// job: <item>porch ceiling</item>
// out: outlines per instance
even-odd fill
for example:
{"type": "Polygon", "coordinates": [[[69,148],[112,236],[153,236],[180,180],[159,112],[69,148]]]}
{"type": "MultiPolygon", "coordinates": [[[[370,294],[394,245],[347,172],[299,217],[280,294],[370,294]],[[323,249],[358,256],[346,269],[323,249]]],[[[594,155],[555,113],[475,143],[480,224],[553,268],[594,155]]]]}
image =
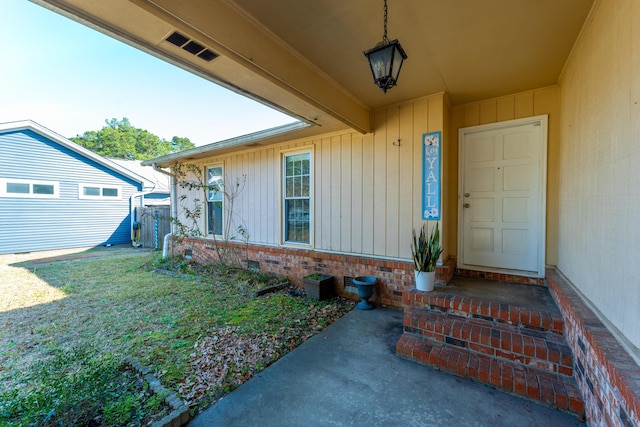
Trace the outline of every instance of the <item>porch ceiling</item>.
{"type": "Polygon", "coordinates": [[[382,40],[383,20],[383,0],[190,0],[186,2],[171,0],[33,0],[217,83],[288,113],[309,123],[321,125],[323,132],[349,127],[365,133],[371,130],[371,110],[425,95],[446,91],[453,105],[475,101],[555,84],[594,0],[389,0],[388,36],[400,40],[408,56],[401,73],[398,86],[384,94],[373,84],[366,59],[361,53],[382,40]],[[221,55],[207,62],[165,41],[166,36],[177,30],[221,55]]]}

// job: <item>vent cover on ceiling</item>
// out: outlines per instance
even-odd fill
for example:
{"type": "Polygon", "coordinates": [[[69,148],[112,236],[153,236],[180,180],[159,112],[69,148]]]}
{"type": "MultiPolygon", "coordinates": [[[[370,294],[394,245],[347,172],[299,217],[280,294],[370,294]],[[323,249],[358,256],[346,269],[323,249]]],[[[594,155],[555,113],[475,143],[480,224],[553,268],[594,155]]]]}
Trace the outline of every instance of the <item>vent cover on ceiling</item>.
{"type": "Polygon", "coordinates": [[[219,55],[197,42],[177,32],[173,32],[165,40],[177,46],[206,61],[210,61],[216,58],[219,55]]]}

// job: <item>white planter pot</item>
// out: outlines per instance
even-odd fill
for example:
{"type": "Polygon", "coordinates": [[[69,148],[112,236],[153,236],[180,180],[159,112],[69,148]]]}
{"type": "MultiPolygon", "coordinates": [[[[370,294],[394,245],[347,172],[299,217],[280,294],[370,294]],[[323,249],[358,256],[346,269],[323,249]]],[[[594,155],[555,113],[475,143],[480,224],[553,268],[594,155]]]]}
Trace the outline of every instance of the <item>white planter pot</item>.
{"type": "Polygon", "coordinates": [[[436,271],[430,272],[422,272],[414,270],[416,285],[417,289],[421,291],[432,291],[434,288],[435,281],[435,277],[436,271]]]}

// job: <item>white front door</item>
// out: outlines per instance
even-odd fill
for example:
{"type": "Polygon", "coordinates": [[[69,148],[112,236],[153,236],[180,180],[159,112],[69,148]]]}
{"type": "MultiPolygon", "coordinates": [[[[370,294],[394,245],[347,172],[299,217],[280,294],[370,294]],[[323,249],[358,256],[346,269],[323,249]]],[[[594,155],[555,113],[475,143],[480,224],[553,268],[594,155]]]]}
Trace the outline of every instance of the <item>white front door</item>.
{"type": "Polygon", "coordinates": [[[544,277],[545,215],[547,116],[529,118],[461,129],[459,137],[460,172],[459,199],[459,245],[458,264],[460,268],[490,271],[506,271],[524,275],[544,277]]]}

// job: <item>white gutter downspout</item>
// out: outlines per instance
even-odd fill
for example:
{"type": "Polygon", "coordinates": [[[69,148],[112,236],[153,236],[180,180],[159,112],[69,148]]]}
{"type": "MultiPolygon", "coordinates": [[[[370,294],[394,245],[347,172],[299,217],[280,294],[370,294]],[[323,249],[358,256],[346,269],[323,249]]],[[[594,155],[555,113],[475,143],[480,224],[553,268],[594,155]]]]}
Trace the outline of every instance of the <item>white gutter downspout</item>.
{"type": "MultiPolygon", "coordinates": [[[[177,201],[176,197],[177,193],[177,185],[175,177],[175,174],[166,171],[158,167],[157,163],[153,163],[152,166],[155,171],[162,173],[169,176],[171,181],[170,195],[171,209],[171,217],[175,220],[177,217],[177,201]]],[[[168,256],[168,242],[170,237],[176,233],[176,225],[174,221],[172,221],[172,231],[164,236],[163,241],[163,248],[162,259],[166,259],[168,256]]]]}

